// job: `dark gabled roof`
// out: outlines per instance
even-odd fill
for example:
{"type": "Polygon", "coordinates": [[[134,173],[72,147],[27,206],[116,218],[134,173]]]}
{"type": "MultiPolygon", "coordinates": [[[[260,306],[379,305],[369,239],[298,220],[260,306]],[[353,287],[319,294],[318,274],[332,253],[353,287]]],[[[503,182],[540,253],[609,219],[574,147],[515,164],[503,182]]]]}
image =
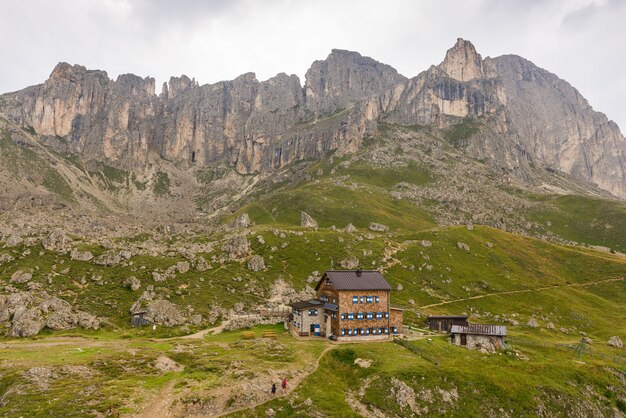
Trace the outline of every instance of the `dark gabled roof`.
{"type": "Polygon", "coordinates": [[[467,319],[468,317],[468,315],[441,315],[437,316],[428,316],[427,319],[467,319]]]}
{"type": "Polygon", "coordinates": [[[322,303],[321,301],[313,299],[310,300],[295,302],[287,304],[287,305],[299,310],[301,309],[305,309],[311,307],[321,307],[322,303]]]}
{"type": "Polygon", "coordinates": [[[391,290],[391,287],[379,271],[367,270],[346,270],[338,271],[332,270],[330,271],[326,271],[316,286],[315,290],[318,290],[322,282],[327,278],[329,279],[337,290],[391,290]]]}
{"type": "Polygon", "coordinates": [[[480,335],[503,336],[507,336],[507,330],[506,326],[498,325],[476,324],[470,324],[466,326],[464,325],[452,325],[450,333],[455,334],[467,334],[480,335]]]}
{"type": "Polygon", "coordinates": [[[333,311],[333,312],[337,311],[339,305],[330,303],[325,303],[323,307],[325,309],[323,310],[333,311]]]}

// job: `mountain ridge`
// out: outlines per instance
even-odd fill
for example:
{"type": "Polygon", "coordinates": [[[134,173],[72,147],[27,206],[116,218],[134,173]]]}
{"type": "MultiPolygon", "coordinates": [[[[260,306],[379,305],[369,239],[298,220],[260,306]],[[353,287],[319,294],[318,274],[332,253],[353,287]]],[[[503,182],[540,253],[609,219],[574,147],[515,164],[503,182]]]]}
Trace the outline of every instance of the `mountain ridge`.
{"type": "Polygon", "coordinates": [[[443,129],[459,123],[465,118],[479,120],[490,129],[456,144],[473,157],[486,160],[505,171],[523,179],[530,175],[529,165],[538,164],[595,184],[622,199],[626,198],[626,141],[615,123],[593,109],[577,90],[563,80],[520,57],[509,55],[483,59],[470,42],[459,38],[440,64],[407,79],[391,67],[356,52],[334,49],[325,60],[315,61],[307,72],[303,86],[297,76],[283,73],[261,82],[251,72],[231,80],[201,85],[186,76],[172,77],[157,97],[154,78],[123,74],[113,80],[103,71],[62,63],[57,65],[45,83],[4,95],[0,111],[7,119],[38,134],[48,146],[125,169],[141,168],[156,158],[171,160],[184,167],[225,162],[243,174],[271,172],[299,160],[318,159],[332,151],[340,155],[353,152],[375,133],[381,121],[409,125],[434,125],[443,129]]]}

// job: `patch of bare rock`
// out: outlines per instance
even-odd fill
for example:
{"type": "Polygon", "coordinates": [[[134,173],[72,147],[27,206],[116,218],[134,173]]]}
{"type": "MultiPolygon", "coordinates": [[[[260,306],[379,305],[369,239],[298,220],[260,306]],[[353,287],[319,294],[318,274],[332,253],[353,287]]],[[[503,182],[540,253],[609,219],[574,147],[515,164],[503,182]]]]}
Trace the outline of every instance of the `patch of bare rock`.
{"type": "Polygon", "coordinates": [[[98,329],[100,325],[100,320],[92,314],[76,309],[68,302],[43,291],[34,292],[28,291],[23,292],[15,291],[5,295],[0,295],[0,323],[6,323],[9,329],[9,335],[15,337],[27,337],[36,335],[44,328],[55,330],[66,330],[81,327],[87,329],[98,329]]]}
{"type": "Polygon", "coordinates": [[[307,213],[303,211],[302,213],[301,211],[301,226],[304,227],[313,229],[317,229],[318,228],[318,224],[316,220],[307,213]]]}

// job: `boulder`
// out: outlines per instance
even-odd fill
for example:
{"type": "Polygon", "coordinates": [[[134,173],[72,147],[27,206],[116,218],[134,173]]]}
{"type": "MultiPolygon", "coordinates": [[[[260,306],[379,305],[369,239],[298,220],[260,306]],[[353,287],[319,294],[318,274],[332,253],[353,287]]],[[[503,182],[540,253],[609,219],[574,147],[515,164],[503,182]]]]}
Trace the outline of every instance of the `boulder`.
{"type": "Polygon", "coordinates": [[[139,279],[134,276],[125,279],[122,283],[123,287],[129,288],[133,291],[137,291],[141,286],[141,283],[139,279]]]}
{"type": "Polygon", "coordinates": [[[432,246],[432,242],[428,240],[421,240],[420,243],[421,246],[426,247],[430,247],[432,246]]]}
{"type": "Polygon", "coordinates": [[[10,255],[6,254],[0,254],[0,266],[6,263],[12,262],[16,259],[10,255]]]}
{"type": "Polygon", "coordinates": [[[9,334],[13,337],[28,337],[36,335],[44,328],[45,324],[40,311],[34,307],[29,309],[23,309],[18,315],[17,311],[13,319],[9,334]]]}
{"type": "Polygon", "coordinates": [[[115,266],[121,262],[121,258],[119,254],[115,252],[110,250],[105,252],[93,260],[94,264],[105,266],[115,266]]]}
{"type": "Polygon", "coordinates": [[[466,252],[468,252],[470,251],[470,247],[466,244],[462,242],[457,242],[457,247],[462,250],[466,252]]]}
{"type": "Polygon", "coordinates": [[[245,236],[239,235],[240,236],[231,237],[223,244],[222,249],[227,254],[229,259],[234,260],[240,259],[248,255],[250,251],[250,244],[245,236]]]}
{"type": "Polygon", "coordinates": [[[353,257],[348,257],[341,260],[340,263],[341,267],[345,269],[350,269],[348,270],[356,269],[359,265],[359,259],[355,257],[351,256],[353,257]]]}
{"type": "Polygon", "coordinates": [[[119,250],[119,255],[122,259],[126,259],[127,260],[131,258],[133,254],[132,253],[130,250],[121,250],[120,252],[119,250]]]}
{"type": "Polygon", "coordinates": [[[183,274],[189,271],[190,267],[190,266],[189,262],[185,261],[181,262],[175,263],[177,264],[173,266],[177,272],[183,274]]]}
{"type": "Polygon", "coordinates": [[[370,222],[368,229],[375,232],[387,232],[389,229],[389,227],[383,224],[372,222],[370,222]]]}
{"type": "Polygon", "coordinates": [[[79,326],[85,329],[99,329],[100,325],[100,320],[95,316],[87,312],[79,311],[77,314],[79,326]]]}
{"type": "Polygon", "coordinates": [[[265,262],[262,256],[258,255],[253,255],[248,261],[247,265],[248,269],[254,272],[257,272],[265,269],[266,267],[265,262]]]}
{"type": "Polygon", "coordinates": [[[538,323],[536,319],[534,318],[530,318],[526,325],[529,327],[533,328],[537,328],[538,327],[538,323]]]}
{"type": "Polygon", "coordinates": [[[177,326],[185,324],[186,319],[179,309],[178,306],[164,299],[159,299],[150,302],[147,306],[145,318],[154,324],[169,326],[177,326]]]}
{"type": "Polygon", "coordinates": [[[195,269],[200,272],[203,272],[211,268],[211,267],[204,257],[200,256],[198,256],[195,260],[195,269]]]}
{"type": "Polygon", "coordinates": [[[312,218],[309,214],[303,211],[301,213],[301,226],[304,227],[308,228],[317,229],[318,228],[318,224],[316,220],[312,218]]]}
{"type": "Polygon", "coordinates": [[[8,247],[13,247],[18,245],[24,242],[24,240],[18,235],[14,234],[5,239],[5,246],[8,247]]]}
{"type": "Polygon", "coordinates": [[[246,213],[242,213],[242,214],[238,216],[235,220],[230,223],[229,226],[233,228],[246,228],[251,225],[251,221],[249,215],[246,213]]]}
{"type": "Polygon", "coordinates": [[[22,284],[27,282],[32,279],[32,273],[23,271],[22,270],[18,270],[11,275],[10,282],[13,283],[22,284]]]}
{"type": "Polygon", "coordinates": [[[64,230],[56,229],[42,239],[42,243],[43,247],[47,250],[56,252],[65,253],[69,251],[71,247],[71,242],[64,230]]]}
{"type": "Polygon", "coordinates": [[[189,322],[191,324],[197,326],[201,324],[202,322],[202,315],[198,314],[196,314],[191,316],[190,315],[189,322]]]}
{"type": "Polygon", "coordinates": [[[156,359],[154,367],[159,370],[165,372],[177,371],[181,371],[185,368],[183,366],[167,356],[161,355],[156,359]]]}
{"type": "Polygon", "coordinates": [[[45,326],[53,330],[68,330],[76,327],[78,320],[77,316],[67,309],[62,311],[54,312],[48,318],[45,326]]]}
{"type": "Polygon", "coordinates": [[[345,232],[349,233],[353,233],[357,232],[357,228],[351,223],[350,223],[344,228],[345,232]]]}
{"type": "Polygon", "coordinates": [[[85,262],[90,261],[94,258],[93,254],[89,251],[85,251],[83,252],[79,251],[76,249],[72,249],[70,256],[72,260],[85,261],[85,262]]]}
{"type": "Polygon", "coordinates": [[[619,348],[621,348],[620,349],[624,347],[623,343],[619,336],[612,336],[608,341],[608,345],[612,347],[619,348]]]}

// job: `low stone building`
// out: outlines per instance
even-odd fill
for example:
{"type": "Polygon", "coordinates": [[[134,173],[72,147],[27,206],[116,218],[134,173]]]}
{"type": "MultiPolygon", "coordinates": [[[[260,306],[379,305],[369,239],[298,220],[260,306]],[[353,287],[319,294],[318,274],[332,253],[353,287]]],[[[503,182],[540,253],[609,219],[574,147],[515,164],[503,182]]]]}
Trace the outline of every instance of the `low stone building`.
{"type": "Polygon", "coordinates": [[[390,295],[391,287],[379,271],[351,270],[343,271],[326,271],[316,286],[317,299],[291,303],[292,312],[288,320],[288,329],[300,336],[317,336],[331,338],[335,340],[366,340],[389,339],[392,335],[402,333],[403,309],[390,307],[390,295]]]}
{"type": "Polygon", "coordinates": [[[452,344],[466,347],[469,349],[473,349],[491,352],[495,351],[504,347],[505,342],[504,338],[507,334],[507,330],[506,326],[497,325],[475,324],[470,324],[466,325],[452,325],[450,332],[450,340],[452,344]]]}

